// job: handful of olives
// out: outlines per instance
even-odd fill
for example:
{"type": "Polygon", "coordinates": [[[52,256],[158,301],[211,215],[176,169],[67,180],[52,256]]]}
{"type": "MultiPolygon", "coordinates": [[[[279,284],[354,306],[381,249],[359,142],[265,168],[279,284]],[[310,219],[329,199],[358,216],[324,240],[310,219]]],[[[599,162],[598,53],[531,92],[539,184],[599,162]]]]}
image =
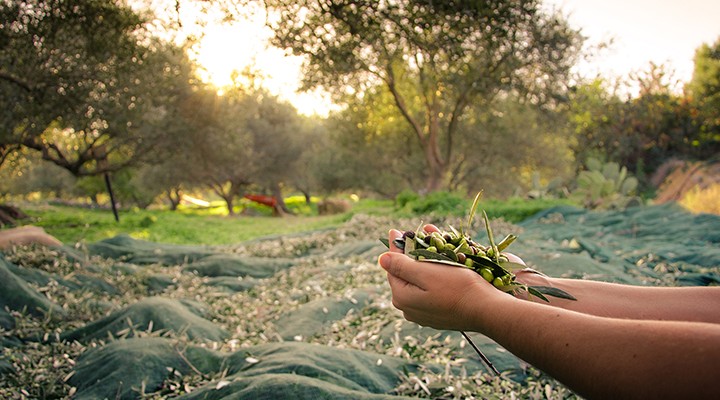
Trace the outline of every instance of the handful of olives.
{"type": "MultiPolygon", "coordinates": [[[[473,240],[469,234],[463,229],[459,231],[450,226],[448,231],[427,231],[419,227],[414,231],[405,231],[401,237],[393,241],[394,246],[419,261],[441,263],[473,270],[498,289],[511,294],[522,290],[549,303],[546,295],[573,300],[577,300],[572,295],[558,288],[547,286],[528,286],[517,281],[513,269],[525,269],[524,265],[512,262],[502,253],[517,237],[511,233],[498,243],[495,242],[487,214],[483,211],[483,216],[489,242],[486,247],[473,240]]],[[[501,375],[490,361],[472,341],[466,333],[461,331],[462,335],[466,338],[482,360],[496,375],[501,375]]],[[[466,227],[470,227],[482,193],[476,195],[470,210],[466,227]]],[[[379,239],[389,248],[390,244],[386,238],[379,239]]]]}
{"type": "MultiPolygon", "coordinates": [[[[513,294],[519,291],[526,291],[531,295],[548,302],[546,295],[573,300],[577,300],[572,295],[558,288],[547,286],[528,286],[517,281],[513,270],[525,269],[524,265],[512,262],[502,252],[518,238],[514,235],[510,234],[499,242],[495,243],[487,215],[483,210],[483,215],[489,242],[487,246],[480,244],[474,240],[463,230],[459,231],[450,226],[448,231],[427,231],[419,227],[416,231],[405,231],[402,237],[394,240],[393,245],[416,260],[439,263],[468,268],[477,273],[499,290],[513,294]]],[[[469,214],[467,227],[471,224],[481,193],[478,193],[469,214]]],[[[388,239],[381,239],[385,245],[389,247],[388,239]]]]}

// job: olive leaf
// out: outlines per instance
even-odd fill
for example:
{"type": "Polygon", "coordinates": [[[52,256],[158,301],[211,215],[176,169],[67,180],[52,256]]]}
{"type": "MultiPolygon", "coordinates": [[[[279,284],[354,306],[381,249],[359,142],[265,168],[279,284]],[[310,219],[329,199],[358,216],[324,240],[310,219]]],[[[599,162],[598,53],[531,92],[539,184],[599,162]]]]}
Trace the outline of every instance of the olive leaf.
{"type": "Polygon", "coordinates": [[[484,210],[482,210],[483,214],[483,217],[485,225],[490,247],[492,251],[491,257],[497,264],[499,257],[499,252],[497,247],[494,241],[493,235],[488,216],[484,210]]]}
{"type": "MultiPolygon", "coordinates": [[[[569,293],[563,290],[556,287],[546,286],[528,286],[528,290],[530,293],[530,289],[533,289],[533,292],[540,293],[551,296],[559,298],[577,301],[577,299],[569,293]]],[[[532,293],[536,295],[538,294],[532,293]]]]}
{"type": "Polygon", "coordinates": [[[527,270],[527,268],[525,265],[518,263],[512,262],[506,261],[508,262],[501,262],[499,263],[503,268],[512,272],[523,270],[527,270]]]}
{"type": "Polygon", "coordinates": [[[417,249],[407,253],[416,257],[422,256],[429,260],[447,261],[456,263],[456,262],[444,254],[431,251],[424,249],[417,249]]]}
{"type": "Polygon", "coordinates": [[[549,300],[544,296],[542,292],[536,289],[536,287],[530,286],[528,286],[527,289],[528,293],[533,295],[539,298],[544,301],[549,303],[549,300]]]}
{"type": "Polygon", "coordinates": [[[517,236],[513,235],[514,234],[509,234],[499,243],[497,244],[497,248],[499,252],[501,252],[517,239],[517,236]]]}
{"type": "Polygon", "coordinates": [[[466,257],[472,260],[476,263],[480,265],[481,267],[485,267],[490,268],[494,275],[501,277],[512,273],[506,269],[501,265],[493,260],[485,256],[480,256],[467,254],[466,257]]]}
{"type": "Polygon", "coordinates": [[[469,236],[468,232],[471,228],[473,219],[477,209],[479,205],[479,202],[482,196],[483,190],[477,193],[472,204],[468,215],[468,219],[466,225],[462,230],[463,235],[467,235],[469,236]]]}

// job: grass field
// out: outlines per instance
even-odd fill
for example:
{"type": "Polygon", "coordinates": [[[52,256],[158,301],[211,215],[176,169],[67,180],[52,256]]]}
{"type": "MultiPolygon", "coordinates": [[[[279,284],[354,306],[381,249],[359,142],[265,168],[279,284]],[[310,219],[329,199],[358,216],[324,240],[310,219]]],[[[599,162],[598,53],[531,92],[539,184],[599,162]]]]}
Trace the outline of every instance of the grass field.
{"type": "MultiPolygon", "coordinates": [[[[111,211],[107,209],[94,209],[51,204],[25,203],[20,207],[32,218],[21,223],[42,226],[47,232],[67,244],[82,242],[90,243],[125,233],[134,238],[163,243],[207,245],[221,245],[238,243],[260,237],[305,232],[336,227],[349,220],[354,214],[391,215],[411,218],[414,212],[409,208],[397,209],[392,200],[363,199],[355,203],[349,212],[333,215],[318,216],[314,205],[309,206],[292,198],[287,203],[296,214],[280,218],[270,216],[269,210],[259,206],[245,205],[252,208],[252,215],[242,215],[228,216],[223,205],[219,204],[204,208],[181,208],[175,211],[163,210],[120,210],[120,221],[116,222],[111,211]]],[[[560,204],[569,204],[563,200],[535,200],[512,199],[483,201],[480,207],[492,218],[502,218],[509,222],[518,222],[542,210],[560,204]]],[[[457,211],[448,211],[461,217],[468,208],[472,199],[468,199],[466,204],[461,204],[457,211]]]]}

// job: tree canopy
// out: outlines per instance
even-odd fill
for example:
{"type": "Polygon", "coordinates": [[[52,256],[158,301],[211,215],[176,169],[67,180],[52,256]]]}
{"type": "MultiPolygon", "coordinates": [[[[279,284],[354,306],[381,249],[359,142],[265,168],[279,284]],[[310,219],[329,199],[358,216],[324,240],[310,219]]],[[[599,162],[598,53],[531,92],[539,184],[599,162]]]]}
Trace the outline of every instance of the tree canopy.
{"type": "Polygon", "coordinates": [[[144,19],[122,2],[85,0],[29,0],[25,1],[3,1],[0,5],[0,85],[3,95],[0,99],[0,162],[20,146],[38,151],[44,159],[51,161],[78,176],[90,175],[118,169],[137,160],[157,144],[161,133],[169,131],[163,126],[172,120],[172,105],[185,90],[182,86],[188,82],[191,69],[182,50],[153,37],[146,28],[144,19]]]}
{"type": "Polygon", "coordinates": [[[501,93],[517,92],[536,104],[552,102],[560,94],[581,43],[581,38],[559,15],[543,13],[539,1],[405,1],[401,2],[371,1],[309,1],[267,0],[268,7],[280,16],[271,24],[276,34],[274,44],[308,58],[304,68],[304,87],[323,87],[340,95],[351,93],[362,95],[366,89],[381,84],[389,93],[424,155],[427,190],[436,190],[447,186],[459,129],[468,106],[490,102],[501,93]]]}

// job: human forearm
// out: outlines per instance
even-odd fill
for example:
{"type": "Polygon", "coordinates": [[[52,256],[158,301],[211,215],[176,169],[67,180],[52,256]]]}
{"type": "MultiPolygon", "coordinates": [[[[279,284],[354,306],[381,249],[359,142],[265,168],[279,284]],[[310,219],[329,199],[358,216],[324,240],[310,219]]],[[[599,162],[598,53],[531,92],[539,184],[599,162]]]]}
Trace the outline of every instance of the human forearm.
{"type": "Polygon", "coordinates": [[[528,285],[543,285],[552,286],[565,290],[579,300],[573,301],[548,297],[551,305],[562,308],[598,316],[637,319],[687,321],[720,323],[720,287],[654,287],[636,286],[585,280],[554,278],[532,273],[520,272],[517,279],[528,285]]]}
{"type": "Polygon", "coordinates": [[[478,330],[492,338],[516,355],[563,382],[578,393],[589,398],[708,398],[713,389],[709,382],[714,382],[720,375],[714,365],[720,354],[720,326],[711,324],[668,321],[641,321],[598,317],[510,298],[500,309],[492,313],[478,311],[475,317],[479,323],[478,330]]]}

